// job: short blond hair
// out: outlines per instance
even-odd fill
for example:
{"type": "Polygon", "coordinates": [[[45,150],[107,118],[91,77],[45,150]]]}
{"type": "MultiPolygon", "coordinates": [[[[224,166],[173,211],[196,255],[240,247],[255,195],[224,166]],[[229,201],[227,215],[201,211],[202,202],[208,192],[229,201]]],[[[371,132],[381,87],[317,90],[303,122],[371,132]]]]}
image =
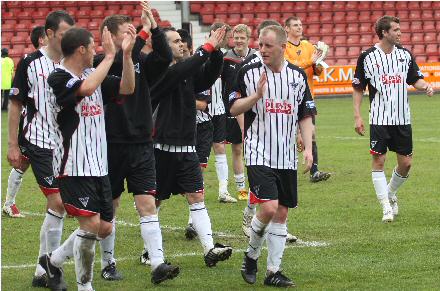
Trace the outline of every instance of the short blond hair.
{"type": "Polygon", "coordinates": [[[249,39],[251,35],[251,31],[250,27],[245,24],[238,24],[233,28],[232,35],[237,32],[238,33],[246,33],[247,38],[249,39]]]}
{"type": "Polygon", "coordinates": [[[274,32],[276,36],[277,41],[282,44],[288,43],[287,42],[287,35],[285,30],[280,26],[275,25],[271,25],[262,29],[260,33],[260,36],[265,35],[270,31],[274,32]]]}

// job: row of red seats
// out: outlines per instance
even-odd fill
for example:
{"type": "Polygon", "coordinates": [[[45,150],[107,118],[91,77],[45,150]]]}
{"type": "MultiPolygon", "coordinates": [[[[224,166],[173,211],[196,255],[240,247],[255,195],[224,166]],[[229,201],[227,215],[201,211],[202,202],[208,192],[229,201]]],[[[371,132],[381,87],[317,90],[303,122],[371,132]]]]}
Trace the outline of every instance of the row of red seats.
{"type": "Polygon", "coordinates": [[[10,9],[21,8],[34,8],[57,7],[62,7],[66,8],[73,7],[89,7],[98,6],[115,7],[113,8],[120,7],[124,7],[128,5],[139,5],[139,1],[4,1],[3,4],[6,8],[10,9]]]}
{"type": "Polygon", "coordinates": [[[337,11],[360,11],[379,10],[416,11],[420,10],[421,11],[427,10],[440,9],[440,3],[435,1],[408,1],[387,1],[383,2],[375,1],[337,1],[333,2],[329,1],[291,2],[258,2],[254,1],[246,2],[231,2],[227,3],[223,2],[204,2],[198,1],[196,2],[191,2],[190,7],[192,12],[202,14],[215,12],[219,13],[223,12],[227,13],[232,12],[248,13],[255,12],[292,12],[315,11],[328,11],[332,12],[337,11]]]}
{"type": "Polygon", "coordinates": [[[213,19],[223,19],[233,23],[242,21],[241,19],[252,21],[259,18],[264,19],[273,19],[279,22],[283,23],[288,17],[295,16],[299,17],[303,22],[310,23],[341,23],[350,24],[362,22],[373,23],[379,18],[385,15],[396,15],[402,21],[440,21],[440,9],[433,11],[408,11],[392,13],[380,11],[374,11],[358,12],[354,11],[350,12],[301,12],[295,13],[289,12],[277,13],[255,12],[257,13],[237,13],[233,12],[228,14],[218,12],[202,13],[201,15],[203,24],[211,24],[213,19]]]}

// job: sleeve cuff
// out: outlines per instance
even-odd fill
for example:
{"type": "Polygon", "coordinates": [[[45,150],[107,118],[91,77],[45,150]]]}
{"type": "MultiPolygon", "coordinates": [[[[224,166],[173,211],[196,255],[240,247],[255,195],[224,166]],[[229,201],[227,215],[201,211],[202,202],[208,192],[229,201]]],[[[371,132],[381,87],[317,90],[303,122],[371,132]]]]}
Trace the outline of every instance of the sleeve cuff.
{"type": "Polygon", "coordinates": [[[209,53],[213,52],[215,50],[214,46],[211,46],[213,45],[209,43],[205,43],[202,47],[202,49],[203,49],[209,53]]]}
{"type": "Polygon", "coordinates": [[[141,30],[138,35],[139,35],[139,37],[146,41],[149,37],[150,36],[149,33],[148,33],[143,30],[141,30]]]}

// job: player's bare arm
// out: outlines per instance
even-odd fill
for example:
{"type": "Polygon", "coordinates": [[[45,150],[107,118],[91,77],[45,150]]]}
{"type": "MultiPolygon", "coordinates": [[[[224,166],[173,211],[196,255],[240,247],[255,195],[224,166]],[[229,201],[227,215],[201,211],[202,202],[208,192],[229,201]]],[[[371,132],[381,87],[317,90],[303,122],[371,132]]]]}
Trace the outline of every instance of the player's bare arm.
{"type": "Polygon", "coordinates": [[[299,127],[302,140],[304,149],[303,151],[303,155],[305,167],[303,173],[305,174],[309,172],[313,162],[312,147],[312,137],[313,127],[312,118],[311,116],[307,116],[299,121],[299,127]]]}
{"type": "Polygon", "coordinates": [[[256,92],[253,94],[247,97],[238,99],[234,102],[230,109],[230,112],[232,116],[236,116],[245,112],[249,111],[263,96],[263,95],[267,88],[267,78],[266,73],[262,73],[258,83],[256,92]]]}
{"type": "Polygon", "coordinates": [[[353,105],[354,113],[355,129],[356,133],[362,136],[364,136],[365,132],[365,129],[363,120],[360,113],[362,100],[363,95],[363,91],[354,88],[353,93],[353,105]]]}
{"type": "Polygon", "coordinates": [[[105,56],[103,60],[94,71],[87,79],[83,81],[80,87],[77,92],[77,96],[91,96],[104,80],[110,68],[113,63],[116,53],[116,49],[112,39],[111,34],[107,28],[108,27],[104,27],[102,35],[102,46],[104,50],[105,56]]]}
{"type": "Polygon", "coordinates": [[[434,90],[431,84],[427,82],[423,79],[418,79],[414,85],[413,85],[416,89],[421,91],[425,91],[427,96],[432,97],[434,93],[434,90]]]}
{"type": "Polygon", "coordinates": [[[142,11],[141,20],[142,26],[143,24],[143,29],[145,32],[149,32],[151,29],[155,29],[157,26],[157,24],[153,16],[150,4],[148,1],[141,1],[142,11]]]}
{"type": "Polygon", "coordinates": [[[13,167],[17,169],[21,168],[22,155],[18,143],[18,134],[19,122],[22,109],[22,102],[14,99],[10,99],[9,107],[8,112],[8,150],[7,157],[9,164],[13,167]]]}
{"type": "Polygon", "coordinates": [[[119,92],[120,94],[124,95],[133,94],[135,87],[135,78],[134,65],[132,59],[132,50],[135,43],[136,34],[136,30],[134,26],[130,24],[127,32],[122,43],[123,57],[123,67],[121,80],[121,84],[119,92]]]}

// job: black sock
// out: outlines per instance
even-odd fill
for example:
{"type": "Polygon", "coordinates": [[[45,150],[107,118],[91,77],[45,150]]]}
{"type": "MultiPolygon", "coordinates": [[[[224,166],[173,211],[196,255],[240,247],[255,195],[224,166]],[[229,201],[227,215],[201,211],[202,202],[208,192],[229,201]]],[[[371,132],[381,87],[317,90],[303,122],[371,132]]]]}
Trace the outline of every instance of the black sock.
{"type": "Polygon", "coordinates": [[[315,141],[313,141],[312,144],[312,150],[313,162],[312,166],[310,170],[310,174],[312,175],[316,172],[318,171],[318,152],[317,145],[315,141]]]}

